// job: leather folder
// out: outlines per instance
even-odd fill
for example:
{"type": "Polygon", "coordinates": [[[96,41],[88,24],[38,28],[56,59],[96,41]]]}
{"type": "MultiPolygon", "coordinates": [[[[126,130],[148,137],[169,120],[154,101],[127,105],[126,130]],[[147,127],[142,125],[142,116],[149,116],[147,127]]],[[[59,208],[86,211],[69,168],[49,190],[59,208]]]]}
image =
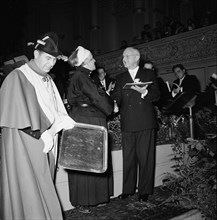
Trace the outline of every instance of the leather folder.
{"type": "Polygon", "coordinates": [[[123,88],[124,89],[131,89],[132,86],[136,86],[143,87],[147,85],[149,85],[153,83],[152,81],[147,81],[149,82],[140,82],[126,83],[123,88]]]}

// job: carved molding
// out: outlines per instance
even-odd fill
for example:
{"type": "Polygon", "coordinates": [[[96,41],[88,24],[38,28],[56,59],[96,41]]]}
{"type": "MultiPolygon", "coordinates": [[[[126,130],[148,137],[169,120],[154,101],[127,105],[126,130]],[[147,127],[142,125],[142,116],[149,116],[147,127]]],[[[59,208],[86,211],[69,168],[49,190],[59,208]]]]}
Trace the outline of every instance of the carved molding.
{"type": "MultiPolygon", "coordinates": [[[[217,24],[213,25],[191,31],[158,40],[150,42],[143,44],[135,45],[140,50],[141,54],[141,58],[153,61],[157,66],[158,68],[166,66],[172,66],[173,64],[180,63],[185,64],[190,62],[201,61],[209,59],[215,60],[215,64],[216,66],[217,46],[217,24]]],[[[110,76],[114,76],[124,71],[125,69],[122,63],[122,54],[123,50],[119,50],[102,55],[96,57],[97,62],[100,66],[104,66],[110,76]]]]}

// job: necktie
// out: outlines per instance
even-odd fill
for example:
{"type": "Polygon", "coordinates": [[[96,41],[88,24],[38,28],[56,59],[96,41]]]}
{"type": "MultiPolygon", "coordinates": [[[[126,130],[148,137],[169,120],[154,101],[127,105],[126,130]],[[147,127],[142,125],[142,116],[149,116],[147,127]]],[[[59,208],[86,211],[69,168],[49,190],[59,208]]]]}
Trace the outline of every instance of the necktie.
{"type": "Polygon", "coordinates": [[[101,81],[102,86],[105,88],[106,88],[105,81],[104,79],[103,81],[101,81]]]}

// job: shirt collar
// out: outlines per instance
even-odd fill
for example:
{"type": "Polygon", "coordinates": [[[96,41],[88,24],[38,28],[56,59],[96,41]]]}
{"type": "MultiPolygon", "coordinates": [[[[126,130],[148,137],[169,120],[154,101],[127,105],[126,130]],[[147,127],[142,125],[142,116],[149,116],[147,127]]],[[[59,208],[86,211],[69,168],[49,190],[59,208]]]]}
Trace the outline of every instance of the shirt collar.
{"type": "Polygon", "coordinates": [[[137,72],[139,68],[139,66],[135,67],[137,68],[132,69],[128,69],[129,72],[132,73],[137,73],[137,72]]]}
{"type": "Polygon", "coordinates": [[[137,68],[132,69],[128,69],[129,72],[133,80],[134,80],[136,75],[139,68],[139,66],[135,67],[137,68]]]}
{"type": "Polygon", "coordinates": [[[43,77],[46,77],[48,74],[40,69],[39,68],[36,64],[32,58],[28,63],[28,66],[38,74],[43,77]]]}
{"type": "Polygon", "coordinates": [[[179,85],[181,85],[181,84],[184,79],[186,75],[184,77],[179,80],[179,85]]]}

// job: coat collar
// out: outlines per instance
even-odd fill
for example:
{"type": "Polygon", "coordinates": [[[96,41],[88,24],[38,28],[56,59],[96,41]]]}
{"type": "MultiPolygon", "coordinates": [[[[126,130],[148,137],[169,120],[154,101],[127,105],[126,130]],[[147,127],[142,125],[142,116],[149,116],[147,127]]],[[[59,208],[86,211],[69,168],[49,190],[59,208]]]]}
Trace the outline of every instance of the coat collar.
{"type": "Polygon", "coordinates": [[[88,75],[92,74],[90,73],[92,72],[88,69],[83,67],[84,66],[78,66],[80,67],[76,67],[76,69],[81,71],[87,74],[88,75]]]}

